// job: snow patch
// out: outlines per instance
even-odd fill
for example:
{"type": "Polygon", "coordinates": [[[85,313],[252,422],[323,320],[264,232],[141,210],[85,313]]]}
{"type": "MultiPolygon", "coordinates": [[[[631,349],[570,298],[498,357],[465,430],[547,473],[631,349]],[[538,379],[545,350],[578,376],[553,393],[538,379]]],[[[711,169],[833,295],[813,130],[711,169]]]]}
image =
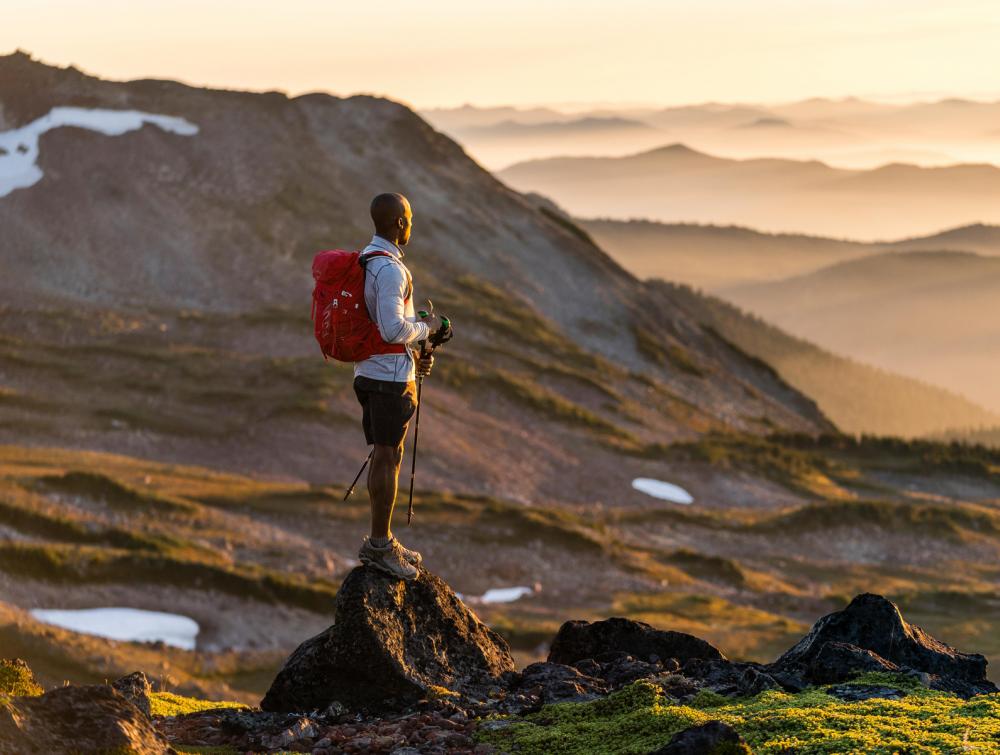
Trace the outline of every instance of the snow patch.
{"type": "Polygon", "coordinates": [[[482,604],[505,603],[513,602],[527,595],[532,594],[541,590],[541,585],[536,583],[535,587],[520,586],[488,589],[482,596],[467,596],[460,593],[456,593],[462,601],[472,604],[482,604]]]}
{"type": "Polygon", "coordinates": [[[533,588],[524,586],[516,586],[514,587],[488,589],[480,598],[480,602],[487,604],[492,603],[504,603],[513,602],[521,598],[534,592],[533,588]]]}
{"type": "Polygon", "coordinates": [[[44,176],[37,164],[40,135],[56,128],[67,126],[85,128],[110,136],[114,136],[139,129],[146,123],[151,123],[168,132],[180,135],[189,136],[198,133],[198,127],[183,118],[129,110],[92,109],[75,107],[55,107],[47,114],[20,128],[0,133],[0,197],[4,197],[17,189],[29,187],[36,183],[44,176]]]}
{"type": "Polygon", "coordinates": [[[637,478],[632,481],[632,487],[637,490],[653,497],[679,504],[689,505],[695,501],[690,493],[683,488],[668,482],[649,478],[637,478]]]}
{"type": "Polygon", "coordinates": [[[128,608],[94,608],[81,610],[31,609],[31,615],[42,622],[77,632],[121,641],[152,642],[160,641],[171,646],[189,650],[194,650],[199,626],[193,619],[176,614],[128,608]]]}

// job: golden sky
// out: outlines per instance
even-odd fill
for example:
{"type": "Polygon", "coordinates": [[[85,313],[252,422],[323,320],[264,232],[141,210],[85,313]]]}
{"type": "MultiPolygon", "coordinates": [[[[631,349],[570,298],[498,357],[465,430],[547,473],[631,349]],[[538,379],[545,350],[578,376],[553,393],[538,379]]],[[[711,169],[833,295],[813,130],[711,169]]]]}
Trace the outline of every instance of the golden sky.
{"type": "Polygon", "coordinates": [[[291,94],[319,90],[340,94],[365,92],[383,95],[420,107],[463,104],[622,103],[671,104],[708,101],[784,101],[814,96],[922,99],[951,95],[1000,100],[1000,0],[541,0],[425,0],[282,0],[169,0],[0,0],[0,54],[22,48],[45,62],[68,65],[109,78],[168,77],[199,85],[254,89],[281,89],[291,94]]]}

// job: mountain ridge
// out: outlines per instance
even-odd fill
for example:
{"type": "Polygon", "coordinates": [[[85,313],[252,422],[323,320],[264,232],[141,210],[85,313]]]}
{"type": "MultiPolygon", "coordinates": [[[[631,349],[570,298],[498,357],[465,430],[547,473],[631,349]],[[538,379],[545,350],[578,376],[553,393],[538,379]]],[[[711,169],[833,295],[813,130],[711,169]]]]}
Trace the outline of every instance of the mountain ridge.
{"type": "Polygon", "coordinates": [[[42,181],[0,199],[6,299],[0,358],[9,364],[0,437],[196,461],[292,474],[319,481],[352,474],[361,443],[348,376],[320,360],[307,321],[310,259],[317,250],[369,239],[368,196],[391,188],[411,196],[416,228],[407,256],[420,292],[431,293],[439,310],[452,315],[461,334],[441,359],[429,400],[437,403],[438,432],[428,434],[427,484],[530,501],[539,494],[565,500],[591,496],[602,487],[584,481],[568,486],[553,472],[561,463],[584,463],[596,479],[613,479],[627,491],[632,476],[653,475],[662,462],[642,456],[645,446],[728,426],[761,432],[772,426],[812,432],[831,428],[814,404],[768,370],[740,355],[626,271],[564,220],[544,213],[467,157],[462,148],[401,104],[365,96],[263,94],[206,90],[170,82],[107,82],[20,58],[0,58],[0,100],[9,123],[19,125],[57,105],[128,109],[182,116],[200,127],[196,137],[177,137],[149,127],[112,137],[74,129],[58,129],[41,136],[42,181]],[[88,380],[70,380],[69,353],[88,369],[88,380]],[[491,462],[503,457],[523,471],[513,478],[491,462]],[[66,414],[62,429],[48,421],[54,411],[66,414]]]}

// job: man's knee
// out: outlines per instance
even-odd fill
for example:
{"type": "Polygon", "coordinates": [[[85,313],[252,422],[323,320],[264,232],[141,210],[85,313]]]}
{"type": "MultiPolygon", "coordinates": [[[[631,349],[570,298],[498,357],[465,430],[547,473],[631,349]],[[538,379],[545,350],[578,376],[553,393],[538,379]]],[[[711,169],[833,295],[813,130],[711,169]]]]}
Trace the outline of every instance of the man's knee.
{"type": "Polygon", "coordinates": [[[374,445],[373,463],[390,465],[397,468],[400,466],[403,452],[403,445],[401,442],[398,446],[374,445]]]}

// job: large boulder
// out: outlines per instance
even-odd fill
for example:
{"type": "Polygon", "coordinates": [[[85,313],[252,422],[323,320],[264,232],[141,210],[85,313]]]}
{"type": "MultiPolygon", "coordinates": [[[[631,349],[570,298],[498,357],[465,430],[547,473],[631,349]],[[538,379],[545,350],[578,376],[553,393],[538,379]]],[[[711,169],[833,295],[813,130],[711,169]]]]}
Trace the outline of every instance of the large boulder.
{"type": "Polygon", "coordinates": [[[0,703],[0,752],[29,754],[110,752],[136,755],[163,755],[171,751],[165,740],[156,732],[147,716],[109,685],[61,686],[40,696],[9,698],[6,703],[0,703]]]}
{"type": "Polygon", "coordinates": [[[871,594],[863,594],[854,598],[846,608],[821,618],[806,636],[774,662],[768,669],[778,675],[798,675],[813,683],[833,683],[847,680],[860,671],[906,669],[927,675],[932,687],[951,691],[964,696],[998,691],[996,686],[986,678],[987,659],[982,655],[962,653],[932,637],[919,627],[905,621],[896,605],[882,596],[871,594]]]}
{"type": "Polygon", "coordinates": [[[564,622],[552,643],[548,657],[548,662],[572,665],[584,659],[593,659],[607,652],[624,652],[643,661],[675,659],[682,664],[692,659],[711,660],[724,660],[725,656],[711,644],[695,636],[680,632],[657,629],[643,622],[616,617],[594,622],[578,620],[564,622]]]}
{"type": "Polygon", "coordinates": [[[442,580],[422,568],[414,581],[403,581],[362,566],[351,571],[337,593],[334,625],[300,645],[287,660],[260,704],[263,710],[285,712],[323,710],[336,701],[349,709],[377,712],[402,708],[423,698],[432,686],[472,696],[483,696],[501,683],[500,676],[515,669],[508,644],[480,621],[442,580]]]}

